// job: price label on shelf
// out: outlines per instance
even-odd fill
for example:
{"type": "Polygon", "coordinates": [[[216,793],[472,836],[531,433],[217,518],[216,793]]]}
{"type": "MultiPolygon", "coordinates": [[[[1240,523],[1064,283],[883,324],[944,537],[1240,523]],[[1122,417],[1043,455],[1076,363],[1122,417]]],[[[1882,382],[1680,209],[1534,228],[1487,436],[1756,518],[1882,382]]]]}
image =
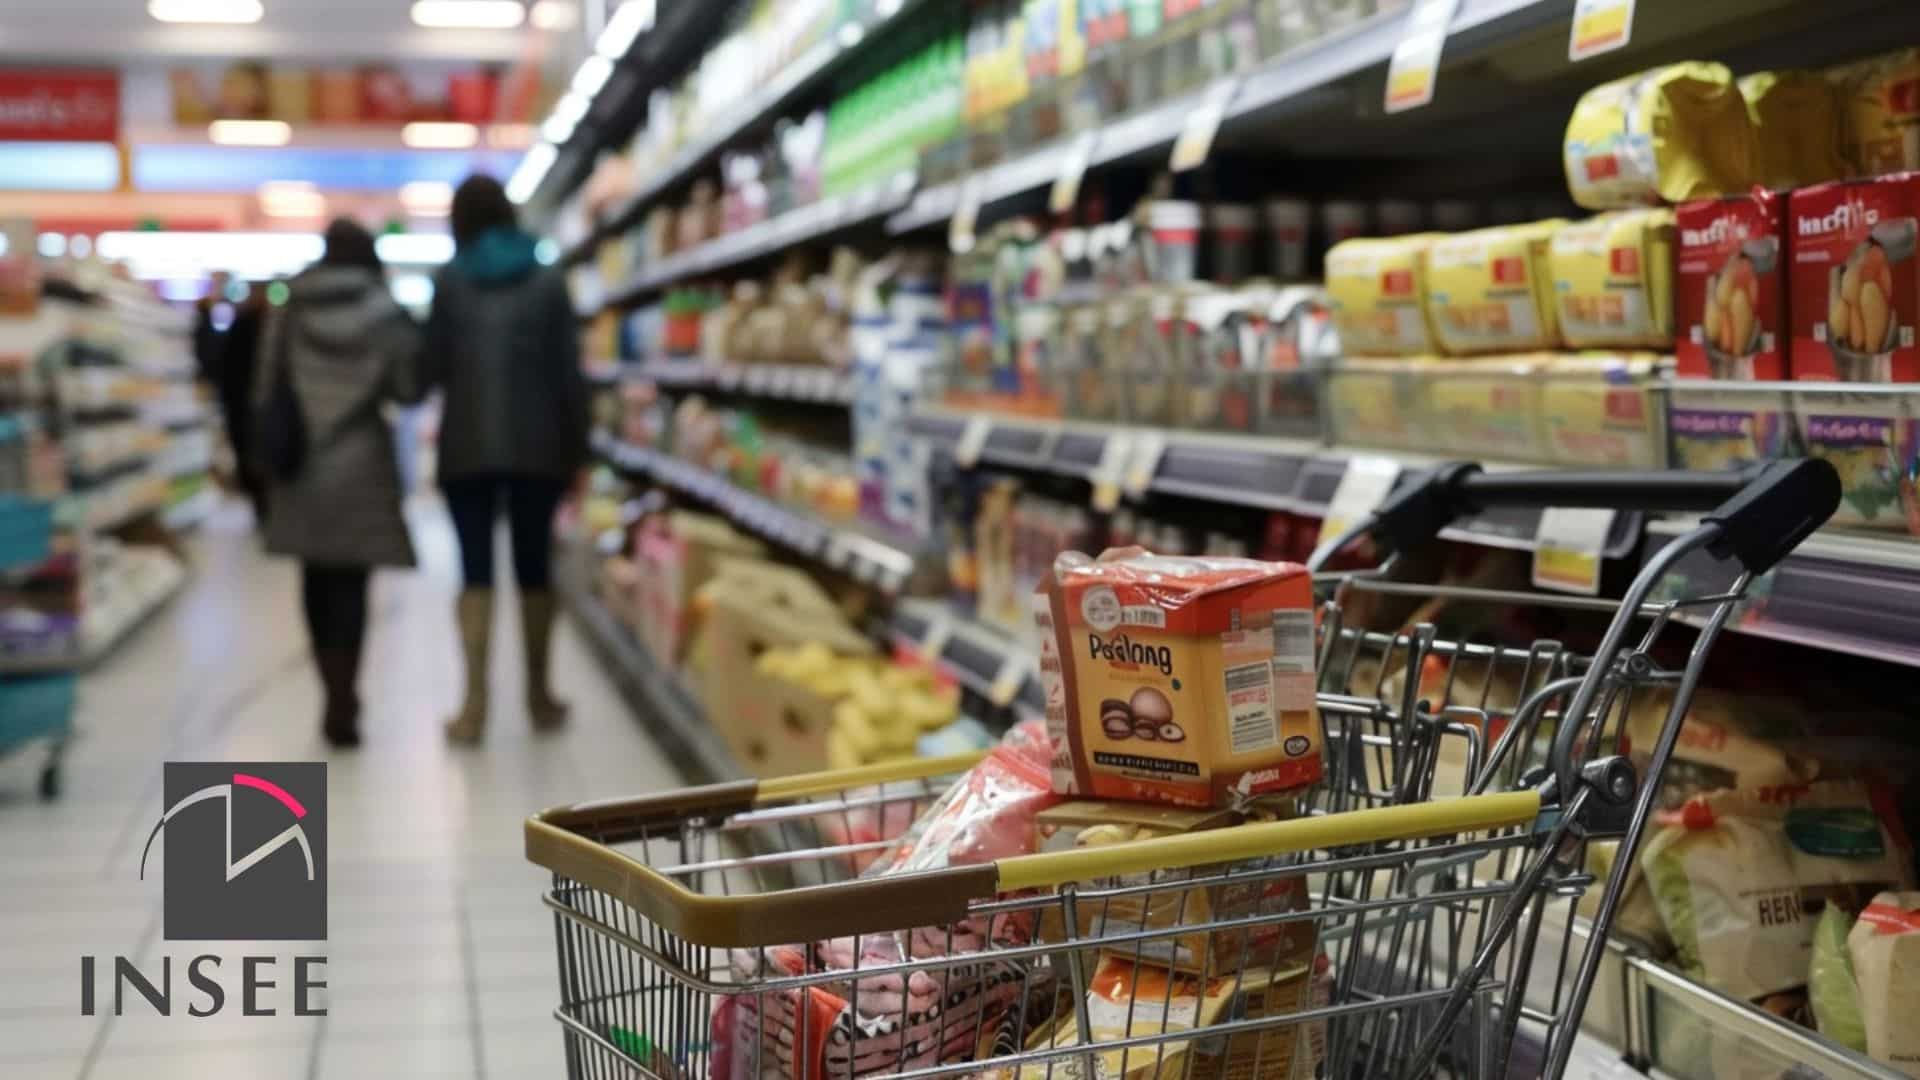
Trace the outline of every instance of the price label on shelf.
{"type": "Polygon", "coordinates": [[[922,658],[929,662],[938,662],[948,641],[952,637],[953,621],[945,611],[932,611],[929,624],[916,646],[922,658]]]}
{"type": "Polygon", "coordinates": [[[952,453],[957,465],[965,469],[971,469],[977,465],[991,431],[991,419],[983,415],[977,415],[969,418],[958,439],[952,453]]]}
{"type": "Polygon", "coordinates": [[[1542,513],[1536,536],[1532,581],[1536,587],[1591,596],[1598,595],[1604,548],[1616,515],[1612,509],[1548,508],[1542,513]]]}
{"type": "Polygon", "coordinates": [[[1071,210],[1075,204],[1099,134],[1095,130],[1083,132],[1074,139],[1063,158],[1060,170],[1054,181],[1049,198],[1049,208],[1052,213],[1063,214],[1071,210]]]}
{"type": "Polygon", "coordinates": [[[1237,76],[1224,79],[1212,85],[1198,106],[1189,114],[1174,144],[1170,161],[1170,169],[1174,172],[1188,171],[1204,163],[1227,109],[1240,87],[1240,80],[1237,76]]]}
{"type": "Polygon", "coordinates": [[[972,250],[976,241],[975,232],[982,196],[980,179],[976,176],[969,176],[962,182],[956,197],[954,212],[949,224],[948,241],[952,253],[964,255],[972,250]]]}
{"type": "Polygon", "coordinates": [[[1571,24],[1569,43],[1569,59],[1576,62],[1624,47],[1630,40],[1636,0],[1577,0],[1571,24]]]}
{"type": "Polygon", "coordinates": [[[1457,10],[1459,0],[1417,0],[1408,16],[1405,35],[1396,47],[1389,61],[1384,106],[1386,113],[1395,113],[1427,105],[1432,101],[1441,56],[1448,29],[1457,10]]]}
{"type": "Polygon", "coordinates": [[[994,706],[1005,708],[1015,700],[1031,668],[1031,659],[1025,652],[1017,649],[1009,653],[991,682],[987,697],[994,706]]]}
{"type": "Polygon", "coordinates": [[[1167,449],[1167,442],[1164,434],[1157,431],[1142,431],[1134,437],[1125,472],[1123,487],[1129,497],[1137,499],[1147,494],[1167,449]]]}
{"type": "Polygon", "coordinates": [[[1350,528],[1366,520],[1392,490],[1401,470],[1399,463],[1393,459],[1361,455],[1350,460],[1330,502],[1320,530],[1319,543],[1325,545],[1340,537],[1350,528]]]}
{"type": "Polygon", "coordinates": [[[1088,475],[1092,487],[1091,506],[1099,512],[1110,512],[1118,506],[1124,489],[1128,465],[1133,453],[1133,438],[1129,433],[1115,432],[1109,434],[1102,448],[1101,456],[1088,475]]]}

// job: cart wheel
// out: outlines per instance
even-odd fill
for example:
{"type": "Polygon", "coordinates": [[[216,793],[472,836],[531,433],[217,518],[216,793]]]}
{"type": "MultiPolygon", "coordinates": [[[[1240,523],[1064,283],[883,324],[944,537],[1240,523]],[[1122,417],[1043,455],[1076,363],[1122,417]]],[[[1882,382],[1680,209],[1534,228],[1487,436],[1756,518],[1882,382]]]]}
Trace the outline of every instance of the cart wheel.
{"type": "Polygon", "coordinates": [[[51,801],[59,797],[61,789],[61,774],[58,765],[49,764],[41,772],[39,783],[39,792],[42,799],[51,801]]]}

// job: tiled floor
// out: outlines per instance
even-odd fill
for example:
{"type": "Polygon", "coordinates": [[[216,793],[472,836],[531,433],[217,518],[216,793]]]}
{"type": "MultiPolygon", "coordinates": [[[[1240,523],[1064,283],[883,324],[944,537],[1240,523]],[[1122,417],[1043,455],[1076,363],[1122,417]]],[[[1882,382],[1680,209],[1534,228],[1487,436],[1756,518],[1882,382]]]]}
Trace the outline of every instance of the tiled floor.
{"type": "MultiPolygon", "coordinates": [[[[242,509],[225,507],[192,540],[193,576],[185,594],[84,680],[62,799],[43,805],[33,793],[39,748],[0,761],[0,1076],[12,1080],[229,1079],[563,1076],[552,924],[538,898],[544,877],[522,857],[521,820],[532,810],[559,802],[661,789],[681,782],[635,721],[594,659],[563,626],[555,652],[555,682],[574,704],[574,724],[562,735],[533,738],[521,708],[519,647],[502,604],[495,636],[494,708],[486,744],[470,751],[446,746],[439,725],[460,694],[450,609],[457,573],[450,531],[437,504],[409,508],[423,562],[418,573],[379,575],[363,687],[366,745],[353,754],[329,753],[317,735],[318,695],[298,614],[296,567],[258,552],[242,509]],[[121,1017],[79,1015],[79,957],[136,956],[149,976],[171,955],[176,983],[192,955],[264,951],[257,942],[231,948],[161,939],[159,882],[138,880],[139,849],[161,810],[161,762],[168,760],[329,760],[330,917],[325,1018],[243,1017],[232,1007],[212,1019],[183,1016],[184,986],[169,1018],[132,999],[121,1017]]],[[[307,949],[265,949],[288,957],[307,949]]]]}

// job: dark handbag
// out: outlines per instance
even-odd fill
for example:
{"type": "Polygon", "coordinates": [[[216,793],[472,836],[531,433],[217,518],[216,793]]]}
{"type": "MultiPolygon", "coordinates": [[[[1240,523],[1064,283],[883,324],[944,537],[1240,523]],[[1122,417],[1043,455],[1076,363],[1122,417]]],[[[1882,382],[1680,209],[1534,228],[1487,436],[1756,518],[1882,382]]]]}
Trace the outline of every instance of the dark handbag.
{"type": "Polygon", "coordinates": [[[272,383],[259,422],[258,443],[271,478],[284,482],[294,480],[305,466],[309,448],[308,433],[295,386],[289,358],[288,342],[293,332],[294,309],[289,306],[282,311],[282,320],[274,354],[272,383]]]}

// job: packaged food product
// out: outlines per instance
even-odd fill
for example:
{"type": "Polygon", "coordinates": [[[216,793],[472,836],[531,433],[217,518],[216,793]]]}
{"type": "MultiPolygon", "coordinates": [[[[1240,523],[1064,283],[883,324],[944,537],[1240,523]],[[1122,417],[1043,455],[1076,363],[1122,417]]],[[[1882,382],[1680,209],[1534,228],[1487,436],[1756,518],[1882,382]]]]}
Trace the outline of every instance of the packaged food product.
{"type": "Polygon", "coordinates": [[[1858,781],[1823,781],[1757,792],[1725,791],[1694,797],[1678,811],[1665,812],[1639,858],[1664,923],[1675,942],[1678,962],[1689,974],[1730,995],[1749,1000],[1802,986],[1809,975],[1814,924],[1821,903],[1911,883],[1912,852],[1881,795],[1858,781]]]}
{"type": "Polygon", "coordinates": [[[1902,173],[1866,180],[1830,183],[1794,191],[1789,203],[1792,261],[1789,284],[1793,334],[1791,360],[1794,378],[1870,382],[1920,382],[1920,344],[1915,341],[1915,325],[1920,322],[1920,269],[1916,269],[1916,215],[1920,213],[1920,173],[1902,173]]]}
{"type": "Polygon", "coordinates": [[[1871,176],[1894,171],[1920,169],[1920,48],[1907,48],[1834,69],[1830,74],[1842,94],[1843,122],[1843,150],[1854,176],[1871,176]]]}
{"type": "Polygon", "coordinates": [[[1182,329],[1186,345],[1179,422],[1195,429],[1245,431],[1252,430],[1256,402],[1251,358],[1257,355],[1265,306],[1256,292],[1218,290],[1189,297],[1184,305],[1182,329]]]}
{"type": "Polygon", "coordinates": [[[1201,209],[1197,203],[1177,200],[1161,199],[1147,203],[1145,216],[1150,249],[1149,263],[1154,280],[1162,284],[1175,284],[1193,281],[1196,277],[1201,219],[1201,209]]]}
{"type": "Polygon", "coordinates": [[[1508,461],[1530,461],[1547,456],[1541,410],[1542,382],[1539,375],[1550,358],[1525,354],[1445,362],[1432,379],[1427,398],[1435,451],[1508,461]]]}
{"type": "MultiPolygon", "coordinates": [[[[1795,708],[1781,699],[1764,695],[1742,695],[1711,688],[1699,688],[1691,700],[1658,792],[1658,809],[1679,810],[1693,797],[1725,789],[1757,792],[1788,788],[1813,782],[1820,777],[1820,763],[1814,757],[1796,752],[1788,744],[1804,731],[1795,708]]],[[[1666,692],[1641,692],[1630,703],[1625,728],[1628,755],[1637,767],[1644,770],[1673,700],[1666,692]]]]}
{"type": "Polygon", "coordinates": [[[1920,1076],[1920,1026],[1914,1022],[1920,1015],[1920,893],[1893,891],[1880,893],[1865,907],[1847,937],[1848,950],[1859,989],[1868,1055],[1911,1076],[1920,1076]]]}
{"type": "Polygon", "coordinates": [[[1851,173],[1842,154],[1842,121],[1841,98],[1833,82],[1822,72],[1799,70],[1757,72],[1740,78],[1739,84],[1757,140],[1758,170],[1754,179],[1757,184],[1782,190],[1842,178],[1851,173]]]}
{"type": "Polygon", "coordinates": [[[1214,280],[1228,284],[1240,282],[1252,274],[1253,242],[1258,215],[1253,205],[1216,203],[1207,207],[1206,214],[1214,280]]]}
{"type": "Polygon", "coordinates": [[[1371,223],[1369,207],[1366,203],[1348,200],[1331,200],[1321,204],[1321,224],[1324,240],[1330,248],[1348,240],[1370,235],[1371,223]]]}
{"type": "Polygon", "coordinates": [[[1429,250],[1427,276],[1429,322],[1442,350],[1457,354],[1554,348],[1559,342],[1557,312],[1548,257],[1552,235],[1564,222],[1553,220],[1518,226],[1489,228],[1438,238],[1429,250]]]}
{"type": "Polygon", "coordinates": [[[1563,226],[1554,233],[1550,243],[1551,270],[1558,299],[1558,320],[1563,341],[1574,348],[1668,348],[1673,341],[1673,305],[1672,274],[1674,218],[1670,210],[1623,210],[1563,226]]]}
{"type": "Polygon", "coordinates": [[[1311,205],[1304,200],[1285,198],[1267,200],[1264,209],[1269,238],[1273,274],[1282,282],[1303,280],[1307,275],[1308,234],[1311,223],[1311,205]]]}
{"type": "Polygon", "coordinates": [[[1818,1031],[1829,1040],[1861,1053],[1867,1052],[1867,1039],[1848,937],[1856,918],[1837,904],[1827,904],[1815,924],[1808,981],[1809,1006],[1818,1031]]]}
{"type": "Polygon", "coordinates": [[[1429,447],[1433,433],[1429,398],[1433,372],[1442,361],[1429,357],[1402,359],[1343,359],[1328,377],[1328,404],[1332,429],[1339,442],[1352,445],[1420,450],[1429,447]]]}
{"type": "Polygon", "coordinates": [[[1048,690],[1048,722],[1054,741],[1053,787],[1059,793],[1204,806],[1235,805],[1299,788],[1321,776],[1321,735],[1314,699],[1314,611],[1310,576],[1300,565],[1227,558],[1178,558],[1139,553],[1096,561],[1068,552],[1033,598],[1038,633],[1052,640],[1059,670],[1050,672],[1043,651],[1042,678],[1060,680],[1048,690]]]}
{"type": "Polygon", "coordinates": [[[1749,194],[1684,204],[1676,210],[1677,252],[1674,289],[1677,375],[1728,380],[1783,380],[1787,340],[1783,227],[1786,198],[1760,188],[1749,194]]]}
{"type": "Polygon", "coordinates": [[[1428,234],[1386,239],[1347,240],[1329,251],[1326,260],[1326,285],[1345,349],[1354,355],[1408,355],[1433,352],[1436,346],[1426,315],[1428,253],[1434,237],[1428,234]]]}
{"type": "Polygon", "coordinates": [[[1898,529],[1903,527],[1920,536],[1920,427],[1906,396],[1825,391],[1793,394],[1794,414],[1806,455],[1830,461],[1838,471],[1842,487],[1842,500],[1833,517],[1832,523],[1898,529]]]}
{"type": "Polygon", "coordinates": [[[1375,217],[1379,236],[1390,237],[1419,232],[1422,224],[1422,211],[1419,204],[1410,200],[1394,199],[1382,199],[1375,205],[1375,217]]]}
{"type": "Polygon", "coordinates": [[[1773,391],[1706,389],[1676,385],[1671,393],[1667,413],[1671,460],[1674,468],[1724,470],[1787,456],[1793,441],[1793,427],[1784,396],[1773,391]]]}
{"type": "Polygon", "coordinates": [[[1548,360],[1542,373],[1541,412],[1548,460],[1565,465],[1658,467],[1663,463],[1664,425],[1656,386],[1663,358],[1651,353],[1593,353],[1553,357],[1548,360]]]}
{"type": "Polygon", "coordinates": [[[1261,381],[1259,427],[1262,433],[1310,438],[1319,436],[1320,386],[1325,373],[1340,356],[1341,348],[1325,290],[1310,286],[1287,286],[1274,294],[1263,323],[1258,377],[1261,381]]]}
{"type": "MultiPolygon", "coordinates": [[[[1665,959],[1673,953],[1673,945],[1654,903],[1644,873],[1637,864],[1628,869],[1621,896],[1616,906],[1610,933],[1627,937],[1644,948],[1657,959],[1665,959]]],[[[1618,858],[1619,841],[1590,841],[1587,851],[1586,870],[1597,879],[1581,897],[1577,910],[1580,915],[1590,919],[1597,913],[1605,882],[1618,858]]]]}
{"type": "Polygon", "coordinates": [[[1564,138],[1565,169],[1574,201],[1582,207],[1599,210],[1674,203],[1738,192],[1757,179],[1757,144],[1745,102],[1728,67],[1716,63],[1688,62],[1659,67],[1598,86],[1586,92],[1575,107],[1564,138]]]}

